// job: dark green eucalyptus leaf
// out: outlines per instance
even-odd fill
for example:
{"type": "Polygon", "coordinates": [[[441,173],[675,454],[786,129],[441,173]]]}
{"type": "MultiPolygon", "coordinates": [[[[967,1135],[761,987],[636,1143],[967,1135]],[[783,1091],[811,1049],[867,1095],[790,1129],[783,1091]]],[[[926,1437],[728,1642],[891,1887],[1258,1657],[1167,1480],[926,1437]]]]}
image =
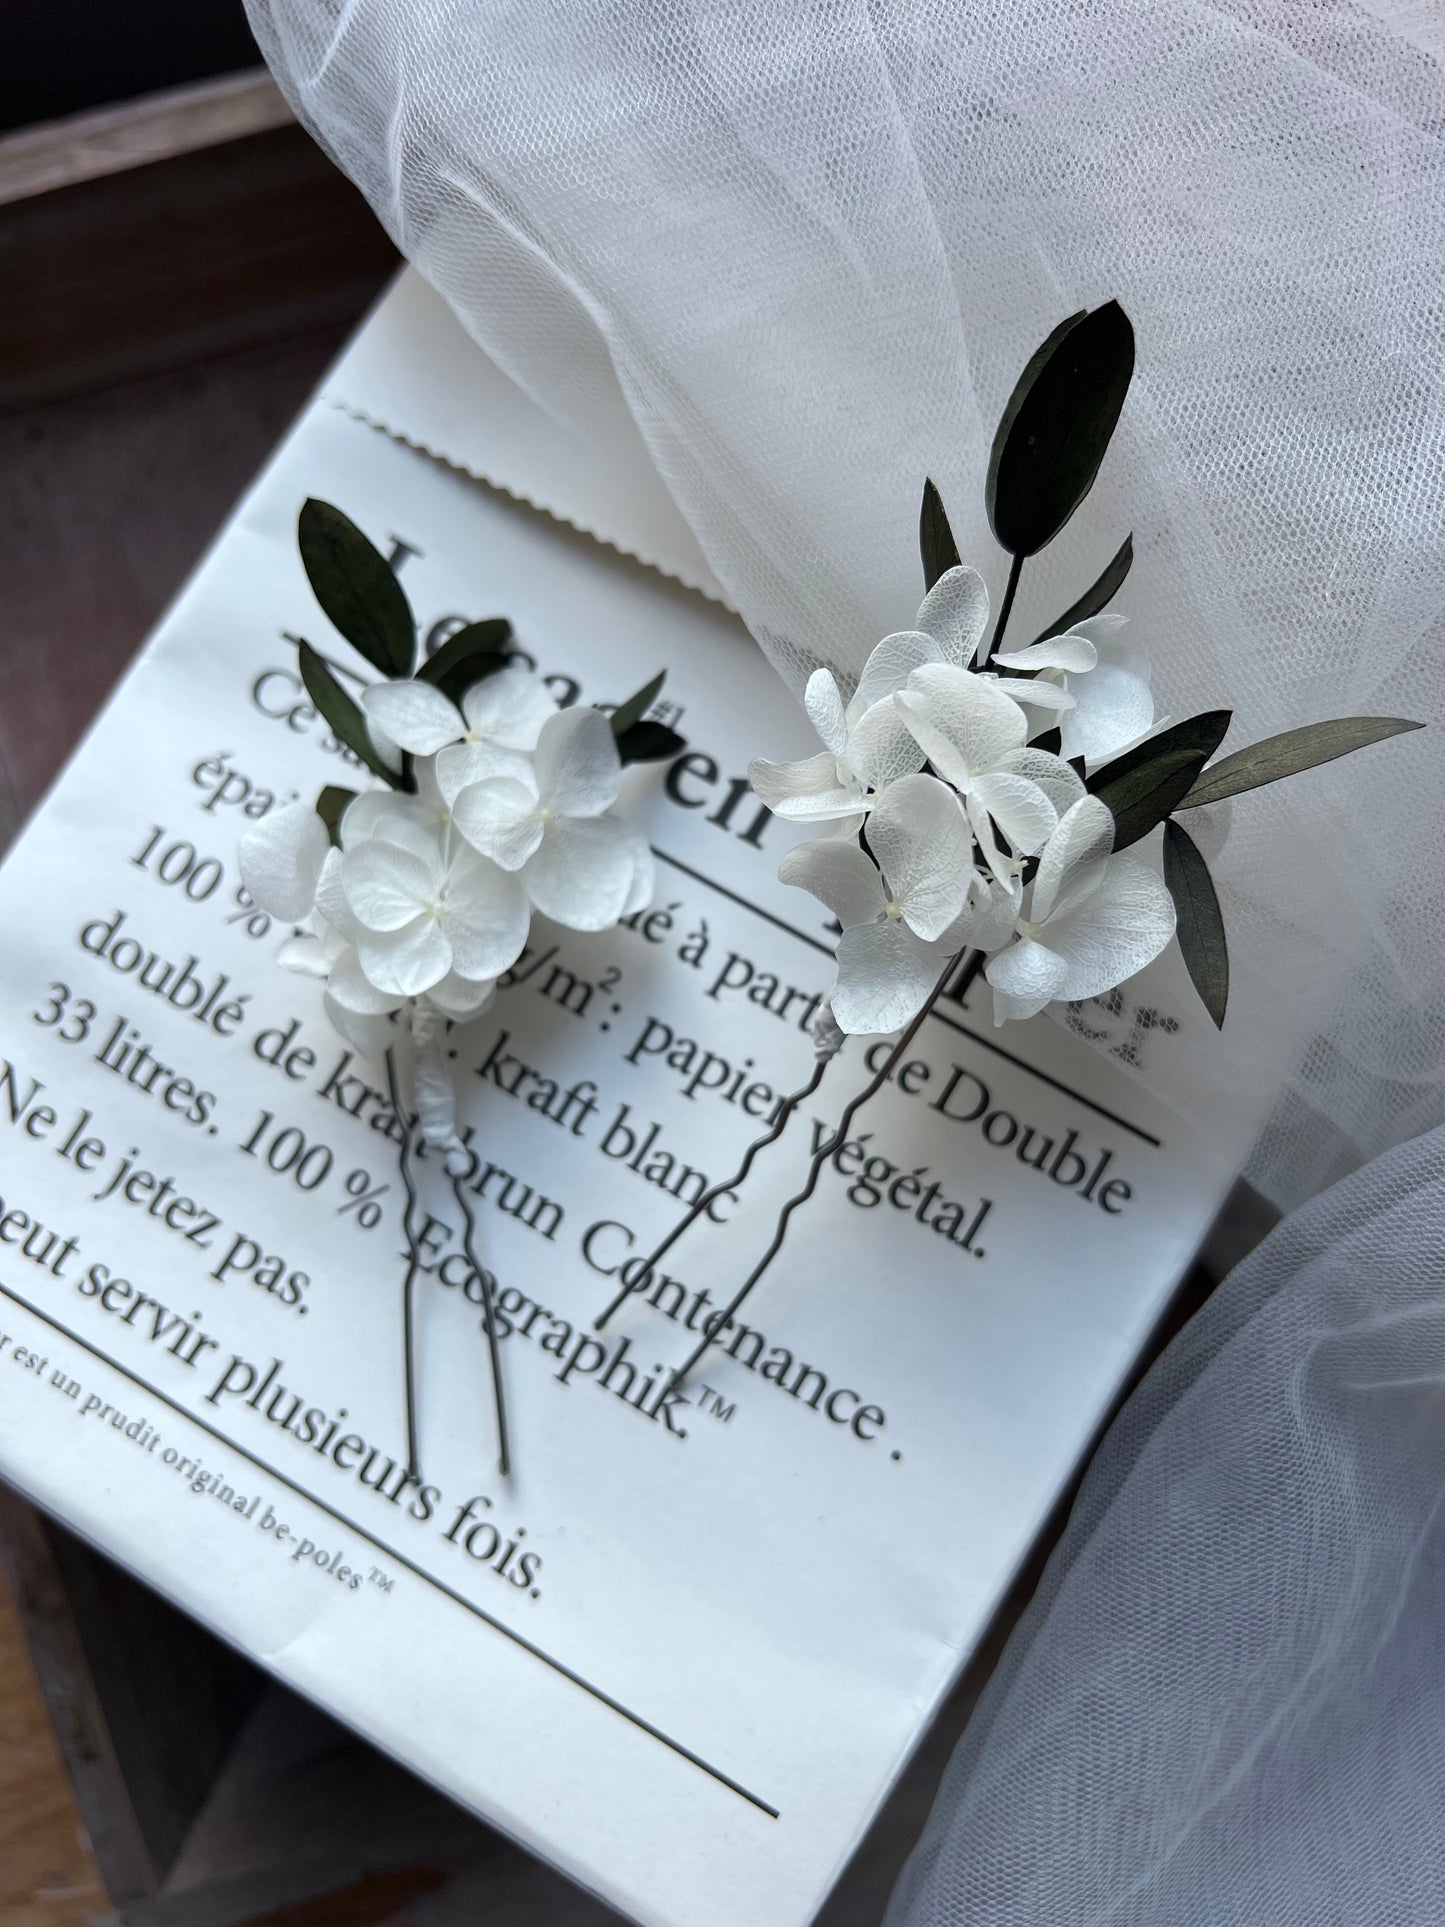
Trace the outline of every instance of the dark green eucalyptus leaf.
{"type": "Polygon", "coordinates": [[[631,728],[642,720],[662,689],[666,675],[666,670],[660,672],[649,682],[615,710],[610,719],[614,736],[620,740],[631,728]]]}
{"type": "Polygon", "coordinates": [[[1159,733],[1088,776],[1085,787],[1107,804],[1115,818],[1115,850],[1127,848],[1173,812],[1227,732],[1233,712],[1219,709],[1189,718],[1159,733]]]}
{"type": "Polygon", "coordinates": [[[348,517],[333,505],[311,498],[305,502],[298,518],[298,542],[303,565],[319,605],[339,632],[378,672],[391,677],[407,677],[411,671],[416,645],[414,620],[407,597],[390,565],[348,517]]]}
{"type": "Polygon", "coordinates": [[[1031,742],[1030,747],[1058,756],[1062,747],[1061,727],[1055,726],[1045,731],[1031,742]]]}
{"type": "Polygon", "coordinates": [[[920,549],[926,590],[931,590],[942,575],[960,563],[960,557],[940,494],[931,479],[926,479],[921,502],[919,532],[920,549]]]}
{"type": "Polygon", "coordinates": [[[403,780],[382,762],[371,741],[362,711],[341,686],[319,654],[304,640],[298,644],[299,667],[304,685],[313,704],[341,743],[352,750],[365,765],[396,789],[404,787],[403,780]]]}
{"type": "Polygon", "coordinates": [[[1115,428],[1134,368],[1134,338],[1131,322],[1116,301],[1076,315],[1060,324],[1030,360],[1004,411],[992,447],[986,486],[986,507],[999,544],[1019,558],[1035,554],[1057,535],[1090,491],[1115,428]]]}
{"type": "Polygon", "coordinates": [[[642,720],[635,723],[616,740],[619,757],[624,765],[645,762],[669,760],[680,753],[686,746],[686,739],[670,727],[656,721],[642,720]]]}
{"type": "Polygon", "coordinates": [[[340,819],[349,803],[355,800],[357,792],[344,787],[331,785],[322,789],[315,806],[316,812],[327,829],[333,846],[339,845],[339,827],[340,819]]]}
{"type": "Polygon", "coordinates": [[[468,624],[451,636],[417,671],[417,678],[442,689],[454,671],[468,666],[485,674],[504,665],[503,653],[512,639],[512,626],[506,618],[494,617],[468,624]],[[483,663],[483,659],[497,657],[496,663],[483,663]]]}
{"type": "Polygon", "coordinates": [[[1392,736],[1424,727],[1420,722],[1388,717],[1353,717],[1321,722],[1282,733],[1231,754],[1202,774],[1176,807],[1189,808],[1201,807],[1325,763],[1392,736]]]}
{"type": "Polygon", "coordinates": [[[1042,630],[1036,640],[1041,641],[1064,633],[1079,623],[1103,611],[1116,594],[1129,573],[1133,560],[1132,533],[1093,585],[1057,619],[1042,630]]]}
{"type": "Polygon", "coordinates": [[[1213,1022],[1222,1029],[1229,994],[1229,961],[1225,928],[1219,901],[1206,864],[1193,839],[1176,822],[1165,821],[1163,841],[1163,879],[1176,908],[1178,942],[1191,979],[1213,1022]]]}

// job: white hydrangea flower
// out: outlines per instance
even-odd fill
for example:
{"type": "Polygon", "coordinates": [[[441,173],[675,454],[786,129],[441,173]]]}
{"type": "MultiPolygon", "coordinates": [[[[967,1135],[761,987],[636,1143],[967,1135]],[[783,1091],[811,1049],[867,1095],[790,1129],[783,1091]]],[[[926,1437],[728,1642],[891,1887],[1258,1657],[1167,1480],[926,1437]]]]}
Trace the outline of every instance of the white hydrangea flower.
{"type": "Polygon", "coordinates": [[[956,796],[934,777],[915,774],[897,780],[881,792],[867,822],[870,854],[853,842],[825,836],[799,845],[785,855],[778,873],[783,882],[810,890],[843,926],[838,946],[838,982],[830,1000],[838,1026],[848,1034],[877,1034],[901,1027],[917,1012],[957,944],[949,934],[963,911],[974,874],[972,837],[956,796]]]}
{"type": "Polygon", "coordinates": [[[1017,926],[1018,942],[992,956],[984,971],[994,994],[995,1023],[1030,1017],[1054,1001],[1073,1001],[1100,995],[1141,970],[1167,946],[1175,931],[1175,908],[1161,880],[1147,864],[1126,855],[1112,855],[1114,825],[1111,813],[1097,798],[1085,796],[1066,811],[1041,852],[1036,875],[1024,894],[1017,926]]]}
{"type": "MultiPolygon", "coordinates": [[[[451,1021],[466,1022],[485,1011],[495,995],[496,979],[473,980],[451,971],[416,1001],[377,988],[364,973],[355,943],[366,932],[346,901],[340,878],[342,850],[331,849],[323,866],[307,931],[288,938],[277,956],[282,967],[321,980],[325,985],[325,1011],[334,1028],[366,1057],[380,1056],[395,1036],[390,1018],[405,1007],[429,1006],[451,1021]]],[[[354,849],[364,840],[354,822],[349,829],[349,843],[354,849]]],[[[357,803],[346,814],[355,816],[357,803]]]]}
{"type": "Polygon", "coordinates": [[[525,944],[530,921],[525,893],[518,880],[456,837],[440,837],[408,807],[377,808],[370,834],[347,844],[349,826],[343,823],[343,856],[337,871],[342,897],[354,925],[357,960],[367,980],[379,992],[404,998],[432,991],[454,972],[471,982],[495,979],[516,960],[525,944]]]}
{"type": "Polygon", "coordinates": [[[651,855],[644,855],[641,836],[620,818],[608,813],[620,794],[622,766],[609,720],[594,708],[581,706],[554,713],[541,728],[532,765],[514,775],[487,778],[463,787],[452,799],[453,822],[468,842],[508,873],[519,873],[530,903],[552,920],[580,931],[608,929],[631,906],[640,907],[651,895],[651,855]]]}
{"type": "Polygon", "coordinates": [[[934,769],[962,795],[971,827],[991,868],[1001,881],[1008,882],[1016,870],[1016,858],[1036,853],[1054,829],[1061,813],[1083,795],[1083,784],[1062,758],[1025,746],[1030,727],[1025,713],[1003,684],[951,664],[924,664],[913,671],[893,701],[934,769]],[[999,846],[991,824],[996,823],[1012,847],[1013,860],[999,846]]]}
{"type": "Polygon", "coordinates": [[[267,811],[243,836],[238,847],[238,862],[243,885],[256,905],[281,922],[297,923],[309,915],[330,844],[327,831],[312,803],[298,802],[267,811]]]}
{"type": "Polygon", "coordinates": [[[962,668],[976,652],[987,626],[988,595],[981,577],[971,569],[959,565],[942,576],[920,605],[914,629],[885,636],[871,651],[852,697],[845,702],[832,671],[820,667],[808,680],[803,705],[826,749],[820,755],[784,764],[755,758],[748,770],[755,794],[776,814],[790,820],[839,820],[843,835],[856,830],[876,794],[897,778],[920,771],[924,757],[892,701],[917,667],[947,662],[962,668]]]}
{"type": "Polygon", "coordinates": [[[1002,668],[1039,672],[1030,682],[1015,684],[1012,694],[1027,707],[1061,709],[1056,719],[1061,732],[1061,754],[1066,758],[1083,757],[1091,767],[1119,754],[1146,735],[1155,724],[1155,711],[1146,656],[1119,638],[1127,618],[1108,612],[1083,621],[1067,632],[1015,651],[999,653],[994,660],[1002,668]],[[1072,702],[1064,709],[1048,691],[1067,693],[1072,702]]]}
{"type": "Polygon", "coordinates": [[[522,775],[545,722],[557,713],[557,703],[540,678],[521,664],[513,663],[480,681],[464,694],[459,708],[429,682],[418,680],[379,683],[366,690],[362,700],[369,728],[414,755],[435,758],[435,780],[442,795],[450,803],[462,787],[486,777],[522,775]]]}

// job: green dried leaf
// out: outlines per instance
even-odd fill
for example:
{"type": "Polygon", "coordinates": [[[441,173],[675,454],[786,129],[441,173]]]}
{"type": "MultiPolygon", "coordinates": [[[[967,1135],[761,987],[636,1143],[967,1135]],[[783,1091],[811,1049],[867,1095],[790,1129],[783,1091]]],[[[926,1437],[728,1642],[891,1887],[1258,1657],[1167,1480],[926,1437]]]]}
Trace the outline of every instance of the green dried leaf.
{"type": "Polygon", "coordinates": [[[365,765],[394,788],[404,788],[403,780],[381,761],[371,741],[361,709],[343,689],[319,654],[304,640],[298,644],[299,666],[303,682],[312,703],[340,741],[354,752],[365,765]]]}
{"type": "Polygon", "coordinates": [[[428,682],[450,695],[448,683],[454,680],[456,672],[468,669],[474,672],[466,686],[505,665],[504,653],[512,637],[512,626],[506,618],[494,617],[468,624],[451,636],[417,671],[417,679],[428,682]]]}
{"type": "Polygon", "coordinates": [[[1057,535],[1090,491],[1117,422],[1134,368],[1134,335],[1129,319],[1116,301],[1089,312],[1080,312],[1059,325],[1031,358],[1005,408],[994,439],[986,483],[986,507],[999,544],[1019,558],[1035,554],[1057,535]]]}
{"type": "Polygon", "coordinates": [[[629,730],[643,719],[664,685],[666,674],[665,670],[658,673],[653,679],[615,710],[610,719],[614,736],[620,740],[629,730]]]}
{"type": "Polygon", "coordinates": [[[1231,754],[1202,774],[1176,807],[1187,809],[1204,806],[1325,763],[1392,736],[1424,727],[1420,722],[1388,717],[1354,717],[1321,722],[1278,734],[1231,754]]]}
{"type": "Polygon", "coordinates": [[[940,494],[931,479],[925,479],[920,512],[919,539],[926,591],[931,590],[942,575],[960,563],[960,557],[940,494]]]}
{"type": "Polygon", "coordinates": [[[670,727],[656,721],[642,720],[635,723],[616,740],[619,757],[624,765],[645,762],[669,760],[680,753],[686,746],[686,739],[670,727]]]}
{"type": "Polygon", "coordinates": [[[327,786],[321,791],[315,806],[316,812],[327,829],[333,846],[339,846],[339,821],[349,803],[355,800],[357,792],[341,786],[327,786]]]}
{"type": "Polygon", "coordinates": [[[342,636],[378,671],[393,678],[410,675],[416,647],[415,626],[409,603],[393,569],[359,529],[335,506],[312,498],[305,502],[298,518],[298,541],[302,563],[319,605],[342,636]]]}
{"type": "Polygon", "coordinates": [[[1233,713],[1228,710],[1215,710],[1186,719],[1132,749],[1087,777],[1086,788],[1106,803],[1115,817],[1115,850],[1126,849],[1174,811],[1226,734],[1233,713]]]}
{"type": "Polygon", "coordinates": [[[1064,633],[1079,623],[1103,611],[1116,594],[1129,573],[1133,560],[1132,533],[1093,585],[1057,619],[1043,629],[1035,640],[1042,641],[1064,633]]]}
{"type": "Polygon", "coordinates": [[[1222,1029],[1229,995],[1229,962],[1225,928],[1218,898],[1206,864],[1194,841],[1176,822],[1165,821],[1163,841],[1163,878],[1177,911],[1177,939],[1191,979],[1213,1022],[1222,1029]]]}

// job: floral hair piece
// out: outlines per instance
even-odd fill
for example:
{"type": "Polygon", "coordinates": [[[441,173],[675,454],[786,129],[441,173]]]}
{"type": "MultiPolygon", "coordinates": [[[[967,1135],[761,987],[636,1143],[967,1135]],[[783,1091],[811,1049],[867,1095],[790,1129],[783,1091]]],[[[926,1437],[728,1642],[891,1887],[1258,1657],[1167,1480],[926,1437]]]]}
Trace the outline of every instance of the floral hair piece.
{"type": "MultiPolygon", "coordinates": [[[[993,442],[984,493],[991,529],[1011,563],[995,623],[982,576],[961,562],[939,491],[925,482],[919,524],[925,595],[912,627],[881,639],[850,690],[824,665],[807,682],[803,704],[823,748],[796,763],[753,762],[752,787],[776,814],[819,830],[784,856],[779,877],[814,894],[838,924],[836,983],[817,1020],[813,1075],[779,1109],[734,1176],[699,1199],[644,1264],[645,1276],[714,1199],[744,1182],[759,1152],[777,1140],[849,1035],[902,1034],[878,1071],[847,1103],[834,1134],[814,1150],[802,1187],[782,1206],[769,1247],[659,1396],[676,1391],[763,1277],[859,1109],[883,1087],[940,996],[985,976],[998,1025],[1114,990],[1177,939],[1192,981],[1216,1026],[1224,1023],[1230,975],[1223,917],[1205,859],[1178,815],[1259,787],[1420,725],[1397,717],[1350,717],[1289,731],[1213,762],[1233,715],[1222,708],[1159,726],[1147,657],[1123,638],[1126,618],[1108,608],[1132,566],[1132,537],[1073,605],[1025,646],[1002,647],[1024,564],[1057,536],[1092,488],[1122,409],[1134,366],[1134,329],[1116,301],[1061,322],[1029,361],[1006,405],[993,442]],[[1161,867],[1132,851],[1162,825],[1161,867]]],[[[629,1295],[626,1287],[595,1322],[602,1327],[629,1295]]]]}
{"type": "Polygon", "coordinates": [[[307,926],[284,944],[279,961],[324,983],[324,1010],[339,1033],[363,1055],[385,1059],[405,1191],[408,1262],[403,1291],[403,1356],[410,1470],[419,1475],[413,1300],[419,1264],[411,1123],[404,1106],[394,1046],[399,1028],[411,1038],[412,1098],[421,1139],[444,1163],[465,1225],[464,1247],[483,1287],[501,1471],[509,1472],[510,1448],[490,1273],[477,1256],[475,1220],[463,1183],[473,1159],[457,1130],[456,1101],[446,1042],[449,1026],[481,1015],[526,946],[534,911],[577,931],[600,932],[651,902],[654,863],[647,839],[617,812],[624,764],[675,756],[683,739],[645,715],[662,687],[662,674],[609,715],[590,705],[561,709],[543,679],[511,655],[511,625],[500,617],[466,625],[419,666],[413,611],[393,569],[348,518],[329,504],[308,500],[297,523],[301,558],[316,598],[333,625],[378,676],[355,702],[311,644],[298,643],[303,685],[342,750],[380,785],[361,792],[327,786],[314,805],[299,802],[268,812],[244,838],[238,851],[244,885],[258,906],[280,920],[307,926]]]}

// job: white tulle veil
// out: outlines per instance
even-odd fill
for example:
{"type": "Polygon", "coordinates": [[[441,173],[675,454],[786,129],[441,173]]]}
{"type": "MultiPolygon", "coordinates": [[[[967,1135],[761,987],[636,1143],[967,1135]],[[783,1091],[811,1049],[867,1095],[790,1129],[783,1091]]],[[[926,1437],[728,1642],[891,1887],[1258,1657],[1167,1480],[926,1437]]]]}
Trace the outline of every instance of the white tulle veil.
{"type": "MultiPolygon", "coordinates": [[[[793,688],[818,661],[855,672],[873,640],[909,622],[920,592],[915,523],[924,475],[941,485],[961,550],[1000,592],[1005,570],[980,507],[988,447],[1001,406],[1026,356],[1064,314],[1116,295],[1135,321],[1139,371],[1098,487],[1059,541],[1025,572],[1014,633],[1022,640],[1069,604],[1132,529],[1138,558],[1122,595],[1169,717],[1230,704],[1234,745],[1320,717],[1376,712],[1435,726],[1237,802],[1216,864],[1235,964],[1231,1015],[1222,1040],[1189,1017],[1142,1069],[1178,1105],[1244,1097],[1265,1121],[1249,1175],[1285,1207],[1441,1120],[1445,1026],[1445,27],[1433,6],[1383,0],[639,0],[247,0],[260,41],[294,105],[484,348],[546,409],[602,442],[641,438],[751,631],[793,688]]],[[[1290,1233],[1154,1394],[1174,1415],[1115,1447],[1024,1653],[1005,1673],[904,1913],[910,1921],[1422,1921],[1445,1913],[1259,1909],[1211,1900],[1203,1812],[1233,1815],[1274,1748],[1299,1748],[1269,1821],[1285,1831],[1309,1794],[1308,1753],[1319,1695],[1359,1696],[1387,1664],[1410,1665],[1422,1566],[1400,1557],[1381,1593],[1367,1574],[1413,1530],[1430,1569],[1441,1464],[1420,1411],[1439,1429],[1440,1316],[1407,1242],[1440,1225],[1435,1144],[1396,1157],[1290,1233]],[[1107,1552],[1148,1577],[1172,1479],[1202,1478],[1198,1533],[1175,1535],[1172,1572],[1195,1579],[1200,1616],[1234,1615],[1232,1522],[1324,1454],[1339,1485],[1327,1507],[1263,1510],[1233,1568],[1246,1591],[1282,1559],[1276,1635],[1247,1649],[1274,1687],[1212,1706],[1210,1672],[1241,1656],[1179,1597],[1167,1626],[1112,1615],[1107,1552]],[[1109,1870],[1077,1890],[1009,1875],[988,1900],[947,1875],[989,1835],[1054,1865],[1102,1852],[1109,1870]],[[1344,1620],[1311,1614],[1314,1538],[1362,1587],[1344,1620]],[[1181,1744],[1123,1829],[1110,1802],[1155,1755],[1129,1734],[1146,1723],[1181,1744]],[[1233,1485],[1206,1455],[1230,1436],[1260,1443],[1233,1485]],[[1413,1456],[1397,1505],[1387,1471],[1392,1413],[1413,1456]],[[1053,1774],[1035,1798],[998,1804],[1027,1768],[1053,1774]],[[1372,1312],[1364,1265],[1393,1280],[1372,1312]],[[1185,1905],[1183,1870],[1207,1882],[1185,1905]]],[[[1259,1893],[1326,1891],[1281,1834],[1248,1838],[1259,1893]]],[[[1437,1800],[1442,1748],[1417,1716],[1408,1727],[1437,1800]]],[[[1330,1755],[1322,1792],[1343,1812],[1350,1773],[1330,1755]]],[[[1384,1827],[1384,1762],[1369,1754],[1367,1801],[1384,1827]]],[[[1177,972],[1152,993],[1182,1014],[1193,1001],[1177,972]]],[[[1417,1800],[1403,1807],[1412,1851],[1427,1828],[1417,1800]]]]}

